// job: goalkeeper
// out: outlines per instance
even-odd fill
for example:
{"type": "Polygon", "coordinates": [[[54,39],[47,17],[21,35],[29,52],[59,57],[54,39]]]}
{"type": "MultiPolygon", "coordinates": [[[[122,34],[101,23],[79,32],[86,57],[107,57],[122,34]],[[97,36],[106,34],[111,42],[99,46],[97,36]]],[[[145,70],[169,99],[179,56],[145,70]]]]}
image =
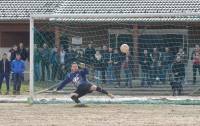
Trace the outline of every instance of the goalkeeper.
{"type": "Polygon", "coordinates": [[[87,80],[86,75],[89,73],[87,67],[86,69],[85,64],[81,63],[80,67],[83,69],[79,70],[78,65],[78,64],[74,62],[73,64],[72,62],[71,68],[71,72],[69,73],[68,74],[65,80],[60,83],[56,90],[56,91],[60,90],[64,87],[71,82],[72,82],[72,83],[76,88],[76,90],[72,93],[71,94],[71,98],[75,103],[79,104],[80,102],[79,98],[89,93],[92,93],[94,91],[100,92],[104,94],[105,94],[111,98],[115,98],[114,97],[111,93],[109,93],[105,90],[100,87],[96,86],[97,85],[92,84],[87,80]]]}

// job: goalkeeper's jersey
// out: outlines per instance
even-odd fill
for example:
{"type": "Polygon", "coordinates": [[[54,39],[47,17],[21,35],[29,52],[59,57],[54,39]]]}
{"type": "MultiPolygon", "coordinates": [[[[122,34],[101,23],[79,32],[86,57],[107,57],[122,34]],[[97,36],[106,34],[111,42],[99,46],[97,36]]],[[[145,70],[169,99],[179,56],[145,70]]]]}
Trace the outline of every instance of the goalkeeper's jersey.
{"type": "Polygon", "coordinates": [[[72,72],[68,73],[66,79],[60,83],[58,88],[56,89],[58,90],[62,89],[65,85],[71,82],[72,82],[72,83],[76,88],[80,85],[84,84],[88,84],[89,82],[87,79],[86,75],[90,72],[87,71],[89,70],[85,68],[76,72],[72,72]]]}

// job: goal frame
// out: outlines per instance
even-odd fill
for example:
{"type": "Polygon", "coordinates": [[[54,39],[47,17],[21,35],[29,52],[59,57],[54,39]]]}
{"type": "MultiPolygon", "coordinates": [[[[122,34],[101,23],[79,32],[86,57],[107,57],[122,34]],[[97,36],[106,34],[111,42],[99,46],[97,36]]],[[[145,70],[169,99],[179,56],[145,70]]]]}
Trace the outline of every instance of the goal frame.
{"type": "MultiPolygon", "coordinates": [[[[101,18],[109,19],[109,21],[112,21],[113,18],[161,18],[180,17],[196,17],[200,18],[200,12],[191,12],[193,13],[186,12],[183,12],[179,13],[116,13],[107,13],[103,14],[103,13],[100,14],[96,13],[90,14],[91,13],[79,14],[36,14],[30,15],[29,21],[30,29],[29,28],[30,36],[30,72],[29,79],[30,77],[29,87],[30,97],[32,97],[33,98],[35,94],[34,93],[34,47],[34,21],[37,20],[46,20],[52,18],[63,18],[88,19],[103,19],[101,18]]],[[[191,21],[189,20],[184,21],[186,22],[191,21]]],[[[194,20],[191,20],[192,21],[194,22],[194,20]]]]}

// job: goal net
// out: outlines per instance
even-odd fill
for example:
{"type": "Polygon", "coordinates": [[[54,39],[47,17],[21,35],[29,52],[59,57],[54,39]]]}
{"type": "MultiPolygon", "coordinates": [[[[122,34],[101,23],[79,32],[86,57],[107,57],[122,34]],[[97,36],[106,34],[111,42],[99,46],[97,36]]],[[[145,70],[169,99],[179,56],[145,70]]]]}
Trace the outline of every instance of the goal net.
{"type": "MultiPolygon", "coordinates": [[[[56,95],[52,91],[58,86],[60,82],[66,79],[66,75],[71,71],[71,65],[74,61],[79,64],[84,63],[89,71],[87,78],[90,82],[107,89],[113,93],[119,95],[172,95],[171,86],[172,82],[181,82],[183,85],[183,90],[185,95],[189,95],[192,90],[199,87],[192,84],[199,84],[200,58],[198,46],[200,39],[200,28],[199,17],[192,15],[183,15],[179,14],[171,16],[169,15],[160,14],[147,17],[139,15],[127,16],[111,15],[107,17],[99,16],[90,17],[90,15],[67,16],[34,16],[31,18],[30,39],[34,47],[32,50],[32,60],[34,61],[31,67],[32,71],[32,80],[30,88],[31,94],[37,95],[41,94],[47,96],[56,95]],[[126,43],[129,47],[129,51],[126,55],[120,51],[120,46],[126,43]],[[195,44],[197,49],[195,50],[195,44]]],[[[68,94],[74,90],[74,86],[70,84],[57,94],[68,94]]]]}

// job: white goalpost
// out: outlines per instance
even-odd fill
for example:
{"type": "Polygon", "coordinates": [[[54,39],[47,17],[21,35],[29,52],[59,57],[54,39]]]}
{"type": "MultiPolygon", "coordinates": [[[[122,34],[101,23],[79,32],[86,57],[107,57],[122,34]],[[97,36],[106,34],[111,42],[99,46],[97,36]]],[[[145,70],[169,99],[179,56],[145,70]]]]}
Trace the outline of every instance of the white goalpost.
{"type": "MultiPolygon", "coordinates": [[[[169,21],[171,20],[167,18],[173,18],[173,21],[188,22],[199,22],[200,19],[200,14],[199,12],[187,13],[189,12],[182,12],[178,13],[129,13],[113,14],[115,13],[101,14],[57,14],[36,14],[30,15],[30,20],[29,18],[30,24],[30,84],[29,89],[30,93],[30,97],[34,99],[35,95],[34,86],[34,23],[38,20],[46,20],[50,21],[52,20],[65,21],[65,22],[69,20],[73,22],[73,20],[83,20],[88,21],[86,20],[95,21],[99,22],[98,21],[102,22],[107,21],[117,21],[118,19],[124,21],[122,20],[129,19],[127,20],[135,19],[139,19],[141,20],[150,18],[153,19],[164,21],[169,21]],[[190,18],[193,17],[194,17],[194,19],[190,18]],[[181,20],[177,19],[180,18],[181,18],[181,20]],[[195,20],[198,19],[199,19],[199,20],[195,20]]],[[[117,102],[121,101],[119,100],[123,101],[123,99],[119,99],[117,102]]],[[[125,101],[129,100],[130,99],[125,99],[125,101]]]]}

